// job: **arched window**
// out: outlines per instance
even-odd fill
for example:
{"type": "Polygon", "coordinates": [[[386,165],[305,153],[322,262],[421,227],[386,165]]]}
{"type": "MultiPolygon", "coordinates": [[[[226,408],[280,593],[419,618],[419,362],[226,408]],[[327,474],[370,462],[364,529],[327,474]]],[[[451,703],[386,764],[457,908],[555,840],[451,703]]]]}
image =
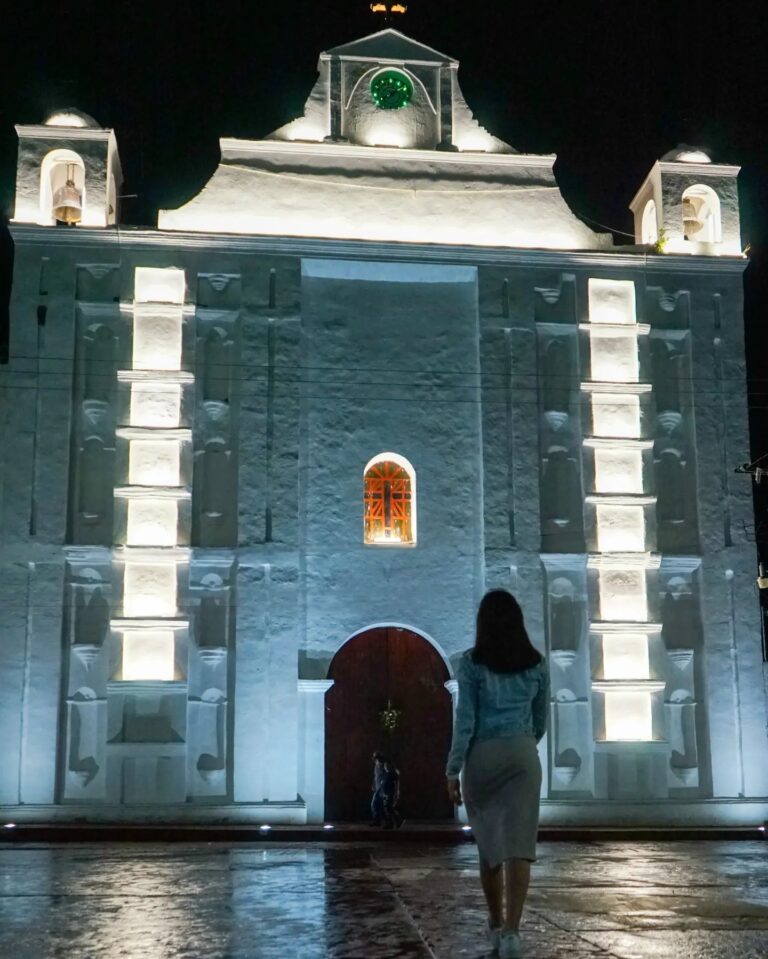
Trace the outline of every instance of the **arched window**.
{"type": "Polygon", "coordinates": [[[369,462],[364,470],[364,543],[372,545],[414,545],[416,541],[416,494],[415,473],[410,463],[398,454],[384,453],[369,462]]]}
{"type": "Polygon", "coordinates": [[[40,201],[40,224],[52,224],[58,221],[72,223],[80,222],[85,204],[85,169],[83,161],[78,154],[70,150],[60,149],[49,152],[43,160],[41,166],[40,201]],[[58,203],[58,210],[54,214],[54,202],[58,203]]]}
{"type": "Polygon", "coordinates": [[[685,190],[682,199],[683,233],[686,240],[704,243],[716,243],[721,241],[721,225],[720,204],[718,196],[711,188],[701,184],[697,184],[685,190]]]}
{"type": "Polygon", "coordinates": [[[656,202],[651,198],[646,204],[642,214],[641,229],[641,242],[644,244],[653,245],[657,243],[659,239],[659,235],[656,202]]]}

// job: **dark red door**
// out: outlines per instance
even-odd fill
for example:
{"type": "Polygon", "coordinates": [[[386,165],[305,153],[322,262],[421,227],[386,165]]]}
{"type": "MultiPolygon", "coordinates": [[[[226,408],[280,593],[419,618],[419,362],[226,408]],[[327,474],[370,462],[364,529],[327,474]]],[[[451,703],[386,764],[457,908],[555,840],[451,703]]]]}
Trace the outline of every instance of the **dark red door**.
{"type": "Polygon", "coordinates": [[[377,628],[358,635],[345,644],[332,661],[328,676],[335,681],[326,698],[326,818],[331,821],[358,821],[370,819],[372,753],[377,750],[392,756],[401,773],[401,812],[408,820],[436,820],[453,818],[453,809],[446,796],[444,770],[452,729],[452,699],[444,684],[450,678],[444,662],[433,646],[420,635],[398,627],[377,628]],[[389,705],[397,711],[395,729],[388,730],[382,715],[389,705]]]}

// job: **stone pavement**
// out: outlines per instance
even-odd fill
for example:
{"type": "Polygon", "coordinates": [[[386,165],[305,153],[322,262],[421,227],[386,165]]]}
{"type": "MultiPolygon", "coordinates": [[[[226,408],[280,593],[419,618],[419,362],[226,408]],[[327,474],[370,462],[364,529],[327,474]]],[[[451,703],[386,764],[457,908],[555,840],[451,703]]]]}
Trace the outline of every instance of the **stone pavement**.
{"type": "MultiPolygon", "coordinates": [[[[0,958],[5,959],[359,959],[447,959],[489,956],[483,945],[484,910],[477,882],[476,851],[471,843],[450,848],[398,844],[390,842],[331,845],[267,844],[99,845],[0,845],[0,958]]],[[[762,959],[768,958],[768,844],[748,842],[542,843],[524,927],[525,954],[532,959],[762,959]]]]}

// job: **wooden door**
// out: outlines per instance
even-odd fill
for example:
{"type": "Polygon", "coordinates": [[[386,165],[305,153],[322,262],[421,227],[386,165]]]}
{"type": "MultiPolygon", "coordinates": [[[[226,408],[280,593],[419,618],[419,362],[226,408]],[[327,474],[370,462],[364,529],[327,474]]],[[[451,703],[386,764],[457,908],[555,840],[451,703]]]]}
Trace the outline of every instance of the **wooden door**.
{"type": "Polygon", "coordinates": [[[452,731],[452,699],[444,684],[450,678],[444,662],[433,646],[420,635],[404,629],[389,627],[373,629],[358,635],[344,645],[333,659],[328,675],[335,683],[326,696],[326,819],[330,821],[362,821],[370,818],[372,754],[376,750],[392,756],[401,773],[401,812],[408,820],[436,820],[453,818],[453,809],[446,796],[444,769],[452,731]],[[380,716],[389,704],[398,712],[396,728],[388,732],[380,716]]]}

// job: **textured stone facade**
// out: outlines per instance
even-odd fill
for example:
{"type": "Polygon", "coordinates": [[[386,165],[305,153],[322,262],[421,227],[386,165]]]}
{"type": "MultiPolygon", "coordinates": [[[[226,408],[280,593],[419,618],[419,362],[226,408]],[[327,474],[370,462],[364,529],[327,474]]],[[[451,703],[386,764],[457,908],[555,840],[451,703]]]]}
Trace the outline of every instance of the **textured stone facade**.
{"type": "Polygon", "coordinates": [[[521,596],[532,635],[549,656],[553,684],[552,723],[543,745],[545,821],[750,823],[768,815],[765,690],[754,582],[754,549],[743,532],[751,517],[751,491],[730,475],[748,448],[736,170],[683,151],[658,163],[633,202],[639,245],[617,248],[570,213],[552,176],[553,157],[521,156],[477,125],[460,93],[455,62],[391,30],[324,54],[306,115],[262,142],[222,141],[222,165],[199,196],[178,211],[161,211],[157,231],[116,228],[119,167],[114,136],[75,112],[41,127],[21,127],[10,363],[4,373],[0,721],[6,757],[0,776],[0,807],[12,818],[223,818],[302,822],[323,819],[324,700],[331,660],[348,639],[376,625],[416,631],[451,663],[472,641],[474,608],[487,587],[505,586],[521,596]],[[393,452],[413,469],[415,544],[371,545],[363,539],[363,475],[368,462],[393,452]],[[414,98],[403,110],[377,111],[367,91],[384,69],[410,77],[414,98]],[[65,178],[82,194],[82,218],[73,228],[56,229],[50,209],[65,178]]]}

